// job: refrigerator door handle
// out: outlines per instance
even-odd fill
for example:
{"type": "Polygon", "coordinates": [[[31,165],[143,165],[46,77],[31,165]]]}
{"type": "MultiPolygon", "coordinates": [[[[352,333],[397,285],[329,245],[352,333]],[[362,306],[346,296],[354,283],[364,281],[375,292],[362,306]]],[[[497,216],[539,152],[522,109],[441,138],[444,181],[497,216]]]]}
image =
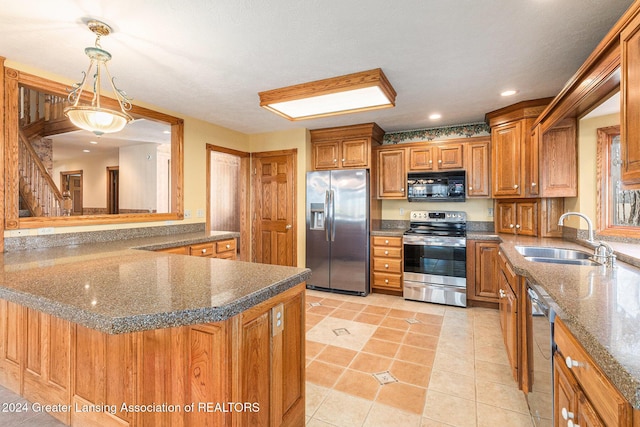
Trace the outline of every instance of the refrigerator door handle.
{"type": "Polygon", "coordinates": [[[325,237],[326,241],[329,241],[330,235],[330,229],[331,219],[329,216],[329,210],[330,196],[329,189],[325,191],[324,216],[324,221],[325,237]]]}
{"type": "Polygon", "coordinates": [[[332,188],[331,193],[330,201],[331,207],[330,206],[331,211],[331,242],[335,241],[335,194],[333,189],[332,188]]]}

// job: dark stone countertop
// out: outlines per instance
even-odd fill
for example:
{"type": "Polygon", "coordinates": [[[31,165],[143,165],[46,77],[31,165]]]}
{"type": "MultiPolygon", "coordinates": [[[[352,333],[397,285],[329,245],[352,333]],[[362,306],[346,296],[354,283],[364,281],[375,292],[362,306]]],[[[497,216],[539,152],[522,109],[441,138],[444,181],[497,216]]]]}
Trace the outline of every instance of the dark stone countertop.
{"type": "Polygon", "coordinates": [[[310,278],[310,270],[299,268],[153,252],[153,250],[239,237],[237,232],[198,232],[89,244],[83,244],[9,252],[1,255],[0,298],[38,310],[105,333],[115,334],[225,320],[310,278]]]}

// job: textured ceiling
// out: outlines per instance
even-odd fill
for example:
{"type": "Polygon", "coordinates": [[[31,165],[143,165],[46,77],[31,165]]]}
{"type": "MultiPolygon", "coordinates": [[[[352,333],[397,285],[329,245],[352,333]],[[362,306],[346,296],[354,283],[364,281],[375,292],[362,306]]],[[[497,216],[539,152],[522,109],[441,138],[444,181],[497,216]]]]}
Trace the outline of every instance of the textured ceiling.
{"type": "Polygon", "coordinates": [[[135,0],[0,0],[0,55],[13,62],[45,70],[76,82],[89,63],[82,49],[93,44],[94,37],[81,21],[91,16],[114,26],[115,33],[102,40],[102,46],[114,55],[109,67],[119,86],[135,99],[248,134],[305,127],[310,129],[375,121],[388,132],[482,121],[485,113],[522,100],[556,95],[630,4],[631,0],[293,0],[135,0]],[[381,67],[398,93],[396,108],[292,123],[259,107],[257,92],[364,70],[381,67]],[[520,92],[507,100],[498,94],[511,87],[520,92]],[[427,117],[434,112],[442,113],[442,118],[434,122],[427,117]]]}

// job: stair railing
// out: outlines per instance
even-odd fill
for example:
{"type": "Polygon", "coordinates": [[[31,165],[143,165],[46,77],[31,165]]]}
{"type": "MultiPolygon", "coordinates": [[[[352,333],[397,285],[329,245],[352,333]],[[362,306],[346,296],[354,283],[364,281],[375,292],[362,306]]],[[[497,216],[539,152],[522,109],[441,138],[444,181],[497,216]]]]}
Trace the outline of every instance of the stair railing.
{"type": "Polygon", "coordinates": [[[21,129],[19,133],[19,172],[23,181],[30,191],[32,199],[28,204],[32,206],[38,206],[42,209],[38,216],[60,216],[62,212],[62,195],[52,178],[47,171],[30,142],[21,129]]]}

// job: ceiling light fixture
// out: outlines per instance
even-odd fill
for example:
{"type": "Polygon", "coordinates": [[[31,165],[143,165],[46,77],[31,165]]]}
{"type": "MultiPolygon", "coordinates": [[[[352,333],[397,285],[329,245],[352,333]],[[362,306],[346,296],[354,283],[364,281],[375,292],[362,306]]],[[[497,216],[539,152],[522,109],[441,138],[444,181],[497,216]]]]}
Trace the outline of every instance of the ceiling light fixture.
{"type": "Polygon", "coordinates": [[[506,90],[502,92],[501,91],[501,96],[505,97],[514,95],[518,92],[515,90],[506,90]]]}
{"type": "Polygon", "coordinates": [[[395,107],[396,92],[380,68],[371,70],[267,91],[259,92],[260,106],[292,121],[330,116],[334,115],[395,107]]]}
{"type": "Polygon", "coordinates": [[[429,119],[434,120],[440,119],[442,117],[441,114],[437,113],[432,113],[434,114],[429,115],[429,119]]]}
{"type": "Polygon", "coordinates": [[[112,57],[108,51],[102,49],[100,43],[100,37],[109,35],[112,31],[111,27],[104,23],[93,19],[87,23],[88,28],[96,35],[95,47],[85,47],[85,53],[90,59],[88,71],[84,72],[81,82],[74,84],[67,98],[73,105],[64,109],[64,113],[75,126],[92,132],[99,136],[105,133],[117,132],[123,129],[126,124],[133,120],[132,116],[127,113],[131,108],[131,100],[123,90],[117,88],[106,64],[112,57]],[[101,105],[101,88],[102,68],[105,72],[119,106],[120,110],[106,108],[101,105]],[[87,78],[92,72],[94,64],[96,68],[93,74],[93,94],[90,105],[80,105],[80,100],[82,96],[87,78]]]}

